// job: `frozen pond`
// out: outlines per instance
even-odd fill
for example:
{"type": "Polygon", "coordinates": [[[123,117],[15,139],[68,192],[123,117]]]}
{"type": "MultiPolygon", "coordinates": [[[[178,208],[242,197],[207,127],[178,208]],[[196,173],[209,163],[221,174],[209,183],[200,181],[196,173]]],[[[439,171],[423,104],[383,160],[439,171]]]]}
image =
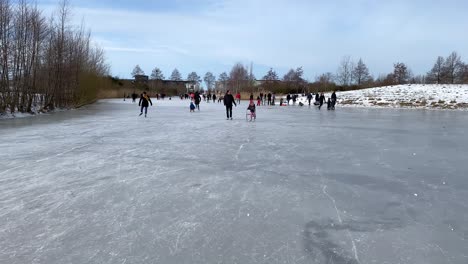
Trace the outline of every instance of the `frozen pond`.
{"type": "Polygon", "coordinates": [[[226,121],[223,105],[202,103],[201,112],[189,113],[187,102],[173,101],[155,102],[156,107],[150,108],[148,118],[138,117],[138,107],[128,101],[108,100],[77,110],[30,118],[0,121],[0,263],[305,263],[459,263],[468,264],[468,177],[467,146],[468,116],[467,112],[402,110],[357,109],[339,108],[334,112],[305,107],[260,107],[257,122],[245,122],[246,102],[234,109],[234,121],[226,121]]]}

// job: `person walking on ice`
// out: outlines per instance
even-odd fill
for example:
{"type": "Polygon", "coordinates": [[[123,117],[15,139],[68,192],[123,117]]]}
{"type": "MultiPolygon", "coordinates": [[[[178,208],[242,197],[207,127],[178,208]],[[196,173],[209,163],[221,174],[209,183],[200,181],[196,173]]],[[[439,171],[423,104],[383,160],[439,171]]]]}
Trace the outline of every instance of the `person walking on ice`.
{"type": "Polygon", "coordinates": [[[139,116],[141,116],[143,114],[143,110],[145,110],[145,117],[147,117],[147,111],[150,103],[152,107],[152,102],[150,98],[147,94],[148,93],[144,92],[143,93],[140,98],[139,105],[140,107],[141,105],[141,112],[139,116]]]}
{"type": "Polygon", "coordinates": [[[325,101],[326,100],[323,92],[322,92],[319,98],[319,108],[318,106],[319,110],[320,110],[325,101]]]}
{"type": "Polygon", "coordinates": [[[237,105],[234,99],[234,98],[231,93],[228,89],[224,97],[224,104],[226,108],[227,120],[231,119],[232,121],[232,111],[233,103],[237,108],[237,105]]]}

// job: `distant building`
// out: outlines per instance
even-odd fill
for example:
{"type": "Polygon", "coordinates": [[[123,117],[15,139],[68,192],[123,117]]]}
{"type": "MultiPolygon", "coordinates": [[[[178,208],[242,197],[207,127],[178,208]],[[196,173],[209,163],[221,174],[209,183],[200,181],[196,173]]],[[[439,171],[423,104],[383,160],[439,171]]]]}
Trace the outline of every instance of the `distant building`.
{"type": "Polygon", "coordinates": [[[135,75],[134,77],[134,81],[136,82],[143,83],[147,83],[149,81],[149,77],[146,75],[135,75]]]}

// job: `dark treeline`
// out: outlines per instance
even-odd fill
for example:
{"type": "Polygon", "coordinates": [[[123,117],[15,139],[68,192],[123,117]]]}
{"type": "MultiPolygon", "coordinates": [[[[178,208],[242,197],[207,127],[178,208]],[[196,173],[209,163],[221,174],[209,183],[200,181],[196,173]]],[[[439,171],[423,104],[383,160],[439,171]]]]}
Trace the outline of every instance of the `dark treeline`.
{"type": "MultiPolygon", "coordinates": [[[[275,70],[271,68],[262,78],[256,78],[252,73],[252,68],[239,63],[235,64],[229,72],[223,72],[216,78],[211,72],[207,72],[203,78],[207,92],[215,91],[222,92],[230,88],[233,92],[258,93],[267,91],[280,94],[293,93],[325,92],[334,90],[341,91],[361,89],[365,88],[406,84],[468,84],[468,64],[462,61],[460,56],[455,52],[446,57],[439,56],[431,69],[426,74],[414,75],[409,67],[404,62],[397,62],[393,64],[393,72],[374,77],[361,57],[356,63],[348,56],[343,57],[335,73],[327,72],[318,76],[312,81],[307,80],[303,77],[304,73],[302,67],[291,69],[282,77],[277,74],[275,70]]],[[[197,91],[206,92],[201,85],[202,79],[196,72],[191,72],[185,80],[194,83],[197,91]]],[[[186,91],[184,86],[172,89],[155,85],[152,90],[171,94],[182,93],[186,91]]],[[[159,68],[155,68],[152,72],[149,84],[164,80],[164,76],[159,68]]],[[[169,79],[173,81],[183,81],[182,77],[178,70],[174,69],[169,79]]],[[[145,74],[137,64],[132,74],[132,76],[145,74]]]]}
{"type": "Polygon", "coordinates": [[[69,23],[70,11],[67,1],[61,2],[55,15],[49,19],[45,17],[33,2],[23,0],[12,2],[8,0],[0,0],[0,113],[11,112],[23,112],[46,111],[56,108],[72,107],[90,102],[96,98],[98,88],[108,72],[108,68],[104,61],[104,53],[100,48],[92,46],[89,32],[85,31],[84,27],[74,27],[69,23]]]}

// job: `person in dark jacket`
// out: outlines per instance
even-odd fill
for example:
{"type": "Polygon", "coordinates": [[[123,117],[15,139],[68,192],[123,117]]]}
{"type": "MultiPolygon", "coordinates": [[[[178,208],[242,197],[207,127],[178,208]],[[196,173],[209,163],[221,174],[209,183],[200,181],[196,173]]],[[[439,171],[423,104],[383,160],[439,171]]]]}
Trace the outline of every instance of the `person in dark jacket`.
{"type": "Polygon", "coordinates": [[[226,108],[227,119],[229,120],[230,119],[232,120],[232,109],[233,103],[236,107],[237,105],[235,101],[234,98],[231,93],[230,90],[228,90],[225,95],[224,98],[224,104],[226,108]]]}
{"type": "Polygon", "coordinates": [[[134,91],[132,94],[132,102],[135,103],[136,101],[137,95],[134,91]]]}
{"type": "Polygon", "coordinates": [[[318,103],[320,99],[319,93],[318,92],[315,96],[315,102],[318,103]]]}
{"type": "Polygon", "coordinates": [[[216,94],[213,94],[212,97],[213,103],[217,102],[216,101],[216,94]]]}
{"type": "Polygon", "coordinates": [[[328,98],[327,105],[327,110],[331,110],[331,107],[332,103],[330,98],[328,98]]]}
{"type": "Polygon", "coordinates": [[[335,110],[336,100],[337,102],[337,97],[335,91],[334,91],[331,96],[331,109],[334,110],[335,110]]]}
{"type": "Polygon", "coordinates": [[[254,100],[254,96],[251,92],[249,100],[252,101],[254,100]]]}
{"type": "Polygon", "coordinates": [[[289,105],[290,104],[291,96],[289,93],[286,98],[287,100],[287,104],[289,105]]]}
{"type": "Polygon", "coordinates": [[[201,99],[201,97],[198,91],[196,92],[195,93],[194,98],[194,102],[197,109],[200,111],[200,107],[199,106],[201,99]]]}
{"type": "Polygon", "coordinates": [[[143,91],[143,95],[142,93],[140,98],[139,105],[140,107],[141,105],[141,110],[140,117],[143,113],[143,110],[145,110],[145,118],[147,115],[147,110],[149,106],[150,103],[152,107],[152,102],[150,98],[145,91],[144,93],[143,91]]]}
{"type": "Polygon", "coordinates": [[[323,92],[322,92],[319,98],[319,110],[320,110],[325,101],[325,97],[323,92]]]}
{"type": "Polygon", "coordinates": [[[272,98],[272,94],[270,93],[269,92],[267,96],[268,100],[268,105],[271,105],[272,101],[271,102],[272,98]]]}
{"type": "Polygon", "coordinates": [[[311,105],[312,95],[310,92],[307,96],[307,98],[309,106],[311,105]]]}

